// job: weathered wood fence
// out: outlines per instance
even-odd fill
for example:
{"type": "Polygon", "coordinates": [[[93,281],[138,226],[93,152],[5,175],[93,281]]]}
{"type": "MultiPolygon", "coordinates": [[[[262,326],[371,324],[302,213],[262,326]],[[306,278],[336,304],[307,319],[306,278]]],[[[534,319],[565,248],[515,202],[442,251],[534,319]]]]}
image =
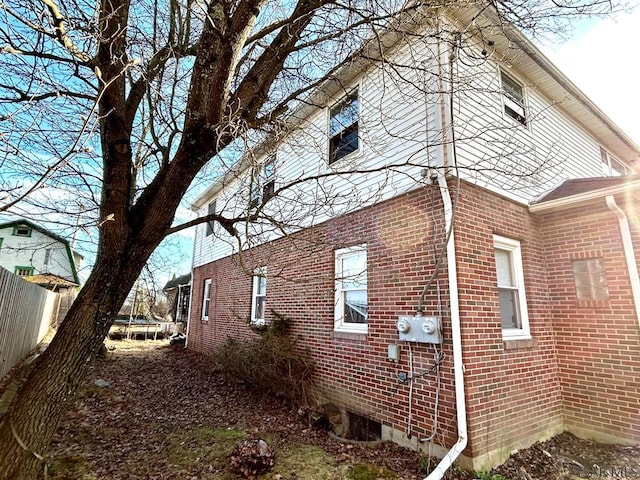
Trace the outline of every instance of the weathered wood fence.
{"type": "Polygon", "coordinates": [[[39,343],[47,332],[52,320],[56,316],[59,299],[59,295],[40,286],[27,282],[18,276],[0,267],[0,380],[15,365],[23,359],[27,353],[39,343]]]}

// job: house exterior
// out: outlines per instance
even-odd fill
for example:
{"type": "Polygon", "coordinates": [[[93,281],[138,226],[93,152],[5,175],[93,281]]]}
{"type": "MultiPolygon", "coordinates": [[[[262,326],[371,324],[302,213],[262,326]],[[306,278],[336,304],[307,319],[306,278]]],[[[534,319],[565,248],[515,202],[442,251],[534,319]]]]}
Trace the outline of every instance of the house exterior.
{"type": "Polygon", "coordinates": [[[72,250],[69,241],[28,220],[21,219],[7,222],[0,224],[0,266],[28,280],[54,290],[75,288],[80,285],[77,272],[82,258],[80,254],[72,250]]]}
{"type": "Polygon", "coordinates": [[[633,173],[640,158],[640,149],[520,33],[510,28],[484,29],[481,40],[473,29],[457,43],[429,33],[447,31],[443,26],[481,24],[484,16],[469,9],[453,20],[431,14],[409,26],[416,35],[382,40],[385,62],[357,58],[332,81],[328,81],[289,117],[288,128],[277,140],[259,145],[197,199],[193,207],[202,216],[215,213],[232,216],[248,212],[255,218],[232,235],[219,225],[202,224],[196,231],[188,347],[202,352],[217,348],[227,337],[250,338],[248,323],[269,323],[277,314],[289,318],[298,345],[314,356],[320,395],[349,413],[379,424],[381,437],[444,457],[443,470],[456,457],[465,467],[482,470],[501,462],[513,451],[566,430],[600,441],[640,443],[640,286],[637,269],[640,228],[637,205],[640,178],[633,173]]]}
{"type": "Polygon", "coordinates": [[[175,276],[164,285],[163,290],[169,302],[171,310],[171,321],[179,324],[186,325],[188,321],[190,300],[191,282],[191,273],[179,276],[175,276]]]}

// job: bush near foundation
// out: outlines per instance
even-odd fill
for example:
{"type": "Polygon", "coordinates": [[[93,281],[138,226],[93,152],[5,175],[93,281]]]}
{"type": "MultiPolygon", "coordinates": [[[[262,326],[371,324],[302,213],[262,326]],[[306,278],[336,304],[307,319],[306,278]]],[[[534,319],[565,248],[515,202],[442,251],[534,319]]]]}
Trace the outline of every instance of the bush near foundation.
{"type": "Polygon", "coordinates": [[[306,353],[298,350],[293,339],[287,333],[287,319],[273,311],[276,317],[269,325],[254,329],[260,336],[249,340],[237,340],[229,337],[219,349],[213,354],[213,358],[218,367],[232,380],[244,383],[257,393],[271,395],[286,399],[291,405],[308,407],[313,405],[313,381],[314,363],[306,353]]]}

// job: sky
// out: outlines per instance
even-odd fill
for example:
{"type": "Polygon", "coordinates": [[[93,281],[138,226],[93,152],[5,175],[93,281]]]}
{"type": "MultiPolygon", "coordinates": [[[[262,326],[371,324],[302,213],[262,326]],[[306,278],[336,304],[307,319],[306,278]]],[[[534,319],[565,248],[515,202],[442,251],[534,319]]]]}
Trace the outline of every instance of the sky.
{"type": "Polygon", "coordinates": [[[640,56],[637,51],[640,46],[640,8],[636,8],[633,13],[621,13],[612,18],[582,22],[574,31],[569,41],[550,47],[541,46],[543,51],[570,80],[574,83],[615,123],[637,144],[640,145],[640,94],[638,87],[640,76],[640,56]]]}

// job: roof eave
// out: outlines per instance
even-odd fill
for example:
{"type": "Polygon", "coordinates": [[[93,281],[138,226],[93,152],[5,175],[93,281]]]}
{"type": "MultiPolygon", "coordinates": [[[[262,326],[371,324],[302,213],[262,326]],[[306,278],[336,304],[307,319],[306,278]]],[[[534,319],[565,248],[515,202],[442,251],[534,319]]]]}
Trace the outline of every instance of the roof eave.
{"type": "Polygon", "coordinates": [[[631,182],[616,186],[598,189],[548,201],[543,201],[529,206],[529,211],[534,214],[544,214],[567,209],[575,207],[579,205],[598,200],[610,195],[617,195],[640,189],[640,180],[636,180],[631,182]]]}

